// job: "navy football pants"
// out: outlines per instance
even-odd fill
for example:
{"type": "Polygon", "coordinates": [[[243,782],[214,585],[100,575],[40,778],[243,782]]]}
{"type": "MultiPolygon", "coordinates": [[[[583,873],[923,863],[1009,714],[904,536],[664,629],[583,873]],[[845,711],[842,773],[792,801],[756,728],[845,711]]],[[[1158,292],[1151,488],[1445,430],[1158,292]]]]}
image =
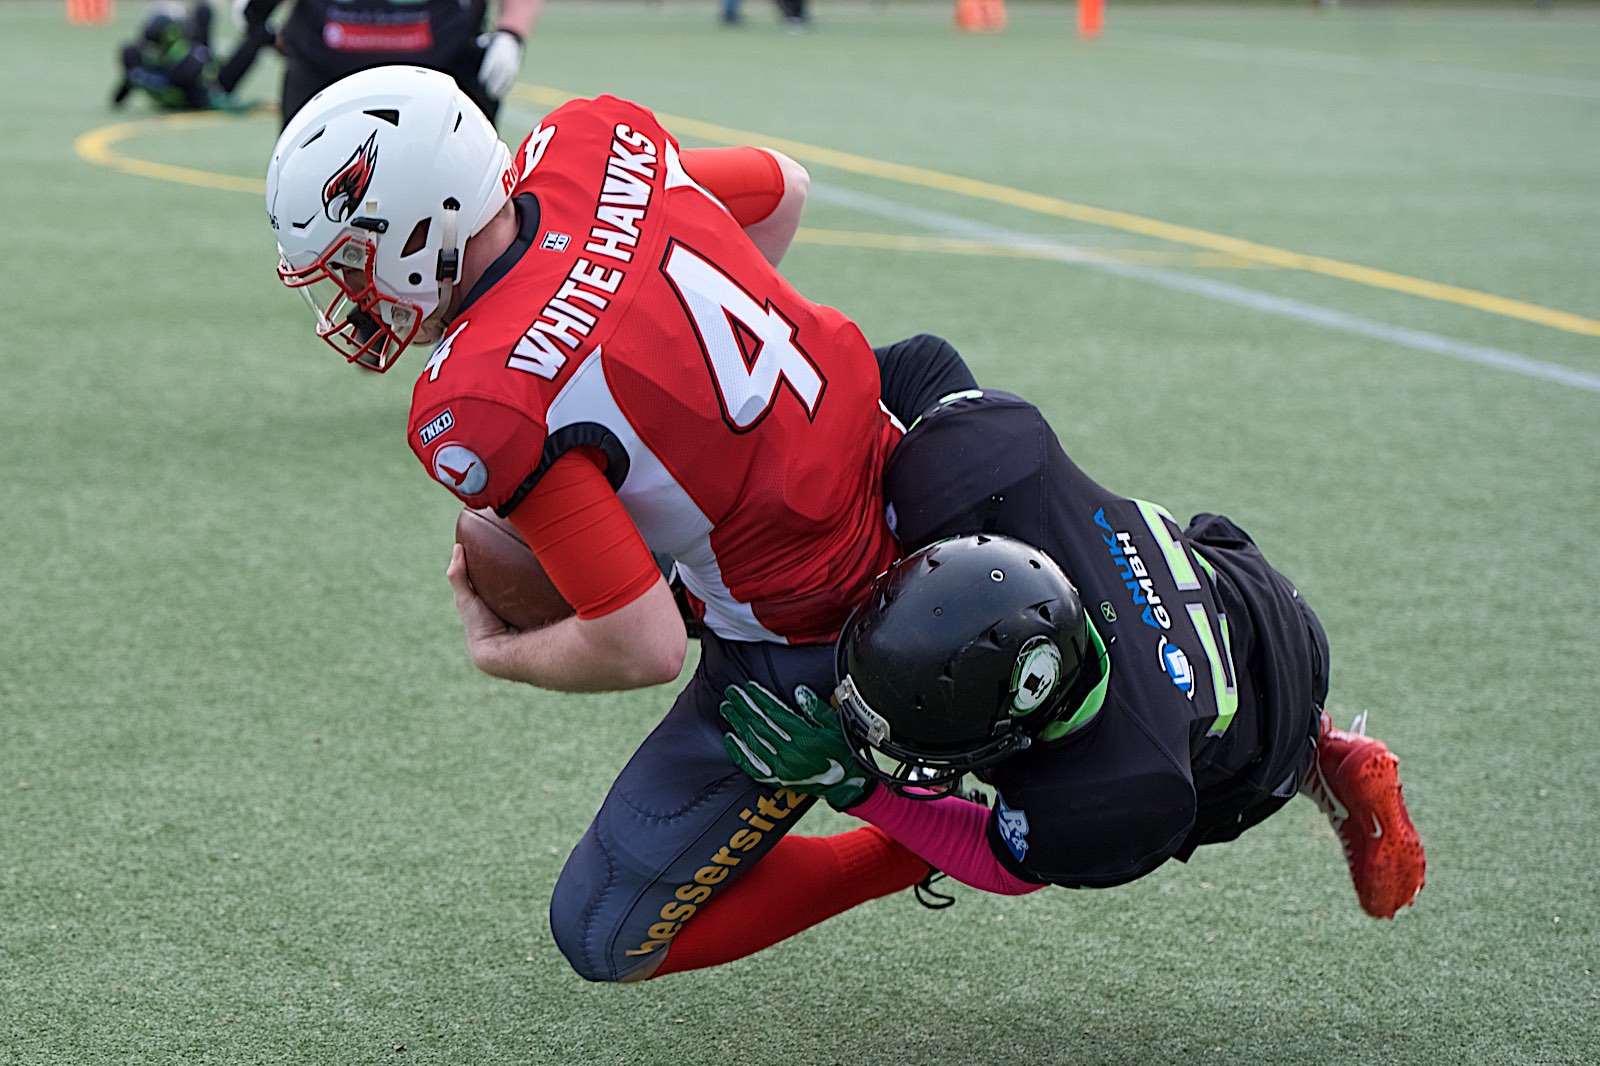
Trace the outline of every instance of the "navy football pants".
{"type": "MultiPolygon", "coordinates": [[[[721,744],[725,728],[718,711],[725,687],[754,680],[788,700],[801,683],[826,696],[836,683],[832,645],[798,646],[729,641],[702,632],[702,658],[666,716],[627,763],[560,874],[550,904],[552,936],[575,970],[588,980],[613,982],[648,976],[685,921],[759,860],[801,817],[813,800],[757,784],[731,763],[721,744]]],[[[920,335],[877,350],[885,406],[906,426],[944,395],[976,386],[958,352],[939,337],[920,335]]]]}

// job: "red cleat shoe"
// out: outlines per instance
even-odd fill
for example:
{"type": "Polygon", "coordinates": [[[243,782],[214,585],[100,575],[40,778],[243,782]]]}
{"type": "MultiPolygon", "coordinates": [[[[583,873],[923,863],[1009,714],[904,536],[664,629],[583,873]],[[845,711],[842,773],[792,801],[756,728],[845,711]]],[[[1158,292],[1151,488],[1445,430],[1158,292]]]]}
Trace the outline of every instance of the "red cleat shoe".
{"type": "Polygon", "coordinates": [[[1349,732],[1332,728],[1329,716],[1324,712],[1316,757],[1304,790],[1327,816],[1341,840],[1362,908],[1374,918],[1392,918],[1400,907],[1410,905],[1425,882],[1424,848],[1407,811],[1397,770],[1398,760],[1382,741],[1365,736],[1365,713],[1357,719],[1349,732]]]}

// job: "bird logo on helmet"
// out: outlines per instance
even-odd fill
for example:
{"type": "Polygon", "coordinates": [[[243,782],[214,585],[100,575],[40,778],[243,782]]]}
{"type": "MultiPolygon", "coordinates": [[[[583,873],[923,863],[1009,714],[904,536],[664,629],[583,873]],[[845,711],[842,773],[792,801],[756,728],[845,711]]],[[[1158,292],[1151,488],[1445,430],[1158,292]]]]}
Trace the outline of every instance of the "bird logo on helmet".
{"type": "Polygon", "coordinates": [[[1062,731],[1064,718],[1076,729],[1093,717],[1091,706],[1107,675],[1109,662],[1072,583],[1047,554],[1014,538],[981,534],[944,539],[906,557],[876,579],[866,600],[846,624],[836,647],[837,701],[844,731],[864,769],[896,791],[919,799],[949,793],[966,773],[982,770],[1062,731]]]}
{"type": "Polygon", "coordinates": [[[330,221],[338,223],[346,222],[355,214],[371,183],[375,172],[378,152],[377,135],[374,131],[361,146],[356,149],[340,169],[324,184],[322,196],[325,214],[330,221]]]}

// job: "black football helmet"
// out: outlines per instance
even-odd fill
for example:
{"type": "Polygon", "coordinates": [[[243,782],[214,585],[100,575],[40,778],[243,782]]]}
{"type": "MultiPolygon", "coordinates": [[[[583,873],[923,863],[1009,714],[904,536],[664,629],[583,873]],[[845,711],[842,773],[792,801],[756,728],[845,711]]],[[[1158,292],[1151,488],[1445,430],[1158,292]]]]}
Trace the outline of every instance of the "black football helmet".
{"type": "Polygon", "coordinates": [[[876,579],[866,601],[851,615],[836,646],[837,702],[844,731],[865,770],[898,792],[921,799],[953,792],[963,775],[994,765],[1040,739],[1064,735],[1088,721],[1098,709],[1109,667],[1104,645],[1089,622],[1075,588],[1050,556],[1018,539],[980,533],[939,541],[905,558],[876,579]]]}

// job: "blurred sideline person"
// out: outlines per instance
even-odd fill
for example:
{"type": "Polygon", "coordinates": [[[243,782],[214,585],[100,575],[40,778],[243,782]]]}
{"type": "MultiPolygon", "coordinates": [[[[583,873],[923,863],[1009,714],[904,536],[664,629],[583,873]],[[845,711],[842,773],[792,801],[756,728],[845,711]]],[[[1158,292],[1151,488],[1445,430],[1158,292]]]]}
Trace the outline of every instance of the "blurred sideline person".
{"type": "MultiPolygon", "coordinates": [[[[719,706],[726,688],[754,679],[776,692],[833,684],[833,645],[849,612],[899,552],[882,509],[882,469],[903,423],[951,381],[973,384],[952,348],[923,336],[875,350],[846,315],[797,293],[775,269],[793,238],[808,187],[806,171],[779,153],[753,147],[683,150],[646,108],[611,96],[572,101],[546,115],[513,155],[449,77],[415,67],[383,66],[348,76],[315,98],[282,131],[268,168],[266,203],[281,255],[279,277],[312,303],[318,335],[358,367],[385,372],[409,344],[435,345],[418,367],[407,440],[423,467],[468,507],[492,506],[518,528],[577,615],[532,632],[509,629],[474,593],[458,546],[447,569],[472,662],[486,673],[558,691],[609,691],[663,684],[679,676],[687,651],[685,625],[653,553],[672,557],[701,630],[701,659],[665,717],[628,762],[559,876],[549,910],[554,939],[577,973],[595,982],[649,978],[697,911],[759,864],[796,891],[790,921],[806,923],[926,879],[929,865],[873,826],[823,839],[786,836],[813,800],[790,789],[755,783],[726,754],[719,706]],[[827,897],[804,903],[808,885],[827,897]]],[[[762,945],[744,940],[722,949],[733,959],[762,945]]]]}
{"type": "MultiPolygon", "coordinates": [[[[1200,513],[1182,528],[1159,505],[1116,495],[1073,464],[1037,408],[1007,393],[966,390],[951,396],[918,419],[892,453],[885,474],[886,503],[901,543],[921,546],[878,578],[839,639],[833,701],[800,690],[791,705],[755,683],[727,693],[728,751],[756,780],[816,795],[883,830],[947,875],[982,891],[1021,895],[1048,885],[1100,889],[1135,881],[1173,857],[1185,862],[1199,846],[1232,840],[1302,793],[1315,801],[1340,836],[1360,904],[1373,917],[1392,918],[1424,885],[1424,852],[1403,800],[1395,756],[1377,739],[1333,728],[1327,714],[1328,650],[1324,629],[1293,585],[1269,565],[1249,536],[1226,517],[1200,513]],[[993,809],[960,793],[968,773],[994,790],[993,809]]],[[[757,869],[680,936],[673,965],[720,929],[737,940],[740,925],[781,904],[784,890],[757,869]]]]}
{"type": "Polygon", "coordinates": [[[236,100],[232,93],[253,63],[265,41],[243,40],[228,58],[219,61],[212,48],[213,7],[205,0],[198,0],[187,8],[177,0],[160,0],[147,6],[137,39],[122,46],[119,53],[120,77],[111,100],[113,107],[121,107],[135,89],[145,92],[156,106],[166,110],[211,110],[242,111],[252,109],[254,102],[236,100]]]}
{"type": "MultiPolygon", "coordinates": [[[[803,33],[810,29],[810,20],[806,7],[806,0],[775,0],[780,15],[790,33],[803,33]]],[[[741,8],[743,0],[722,0],[721,17],[723,22],[730,25],[739,24],[742,20],[741,8]]]]}
{"type": "Polygon", "coordinates": [[[544,0],[498,0],[494,29],[488,33],[488,0],[291,0],[293,6],[279,31],[268,22],[283,0],[234,0],[234,18],[248,35],[266,35],[277,39],[286,57],[280,108],[284,125],[316,93],[351,73],[380,65],[410,63],[448,73],[493,123],[501,102],[519,75],[526,42],[541,12],[544,0]]]}

